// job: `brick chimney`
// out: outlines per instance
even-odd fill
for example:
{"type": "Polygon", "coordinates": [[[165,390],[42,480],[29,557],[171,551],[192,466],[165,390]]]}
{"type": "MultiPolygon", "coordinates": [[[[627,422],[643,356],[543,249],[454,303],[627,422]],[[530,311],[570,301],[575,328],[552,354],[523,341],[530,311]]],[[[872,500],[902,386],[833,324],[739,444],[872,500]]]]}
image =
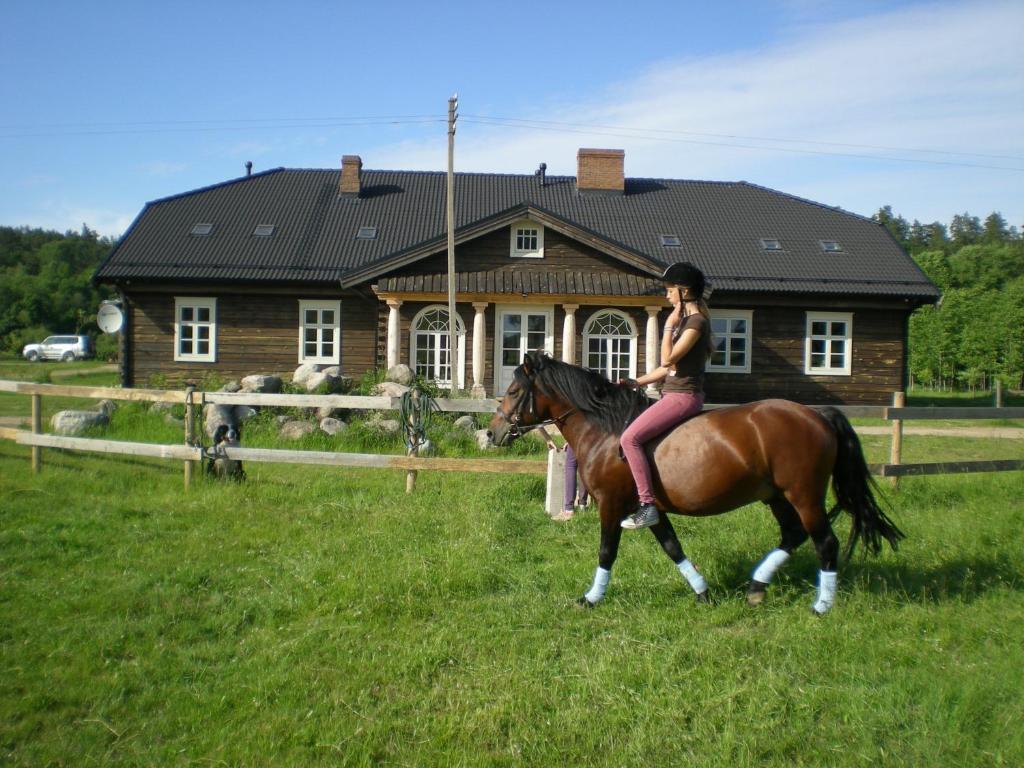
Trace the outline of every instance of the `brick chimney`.
{"type": "Polygon", "coordinates": [[[624,151],[617,149],[605,149],[579,148],[577,156],[577,192],[612,194],[624,194],[624,151]]]}
{"type": "Polygon", "coordinates": [[[361,190],[361,175],[362,161],[359,155],[346,155],[342,157],[342,165],[339,189],[339,193],[344,196],[350,196],[359,197],[361,190]]]}

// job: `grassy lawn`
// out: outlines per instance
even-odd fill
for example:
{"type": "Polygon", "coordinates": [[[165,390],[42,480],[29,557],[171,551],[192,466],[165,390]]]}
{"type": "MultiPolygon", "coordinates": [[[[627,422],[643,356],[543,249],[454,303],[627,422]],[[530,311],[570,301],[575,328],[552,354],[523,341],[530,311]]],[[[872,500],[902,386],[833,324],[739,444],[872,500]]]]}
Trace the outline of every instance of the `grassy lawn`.
{"type": "MultiPolygon", "coordinates": [[[[837,609],[822,620],[809,614],[817,563],[810,548],[800,550],[781,573],[762,609],[748,610],[741,597],[752,567],[777,542],[774,521],[760,505],[712,519],[676,519],[680,538],[715,590],[717,604],[699,607],[650,534],[626,534],[606,602],[586,613],[570,607],[592,577],[599,534],[594,512],[557,525],[543,515],[543,480],[536,477],[420,473],[415,495],[404,494],[404,473],[249,464],[244,484],[201,481],[185,494],[180,463],[45,450],[43,473],[31,475],[27,449],[0,441],[0,762],[12,765],[387,765],[1004,766],[1024,764],[1024,652],[1019,639],[1024,620],[1024,473],[907,479],[890,496],[894,518],[909,536],[899,552],[843,565],[837,609]]],[[[1007,458],[1010,442],[914,438],[904,443],[908,461],[937,460],[968,450],[973,458],[1007,458]]],[[[127,409],[111,437],[156,430],[149,415],[127,409]]],[[[886,458],[888,439],[866,438],[869,462],[886,458]]]]}

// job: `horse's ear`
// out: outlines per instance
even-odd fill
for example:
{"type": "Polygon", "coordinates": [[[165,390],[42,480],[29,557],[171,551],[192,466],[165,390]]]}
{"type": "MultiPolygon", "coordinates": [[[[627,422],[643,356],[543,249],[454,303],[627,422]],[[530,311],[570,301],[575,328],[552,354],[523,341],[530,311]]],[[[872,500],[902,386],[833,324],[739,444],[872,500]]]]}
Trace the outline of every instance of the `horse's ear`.
{"type": "Polygon", "coordinates": [[[531,352],[527,352],[524,357],[522,365],[523,372],[527,375],[531,375],[535,366],[533,355],[531,352]]]}

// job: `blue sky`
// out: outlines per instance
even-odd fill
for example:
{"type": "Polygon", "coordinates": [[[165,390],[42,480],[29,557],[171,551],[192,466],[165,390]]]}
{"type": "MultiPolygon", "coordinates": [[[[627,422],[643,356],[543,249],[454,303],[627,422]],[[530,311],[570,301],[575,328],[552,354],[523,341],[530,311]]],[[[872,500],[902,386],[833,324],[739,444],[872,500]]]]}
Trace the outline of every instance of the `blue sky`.
{"type": "Polygon", "coordinates": [[[551,174],[574,174],[577,147],[621,147],[628,176],[750,181],[868,216],[885,203],[909,219],[946,221],[962,210],[983,217],[995,209],[1024,229],[1024,2],[767,1],[753,2],[483,2],[190,2],[5,0],[0,13],[0,224],[77,230],[84,223],[106,235],[120,235],[147,201],[241,176],[248,159],[255,168],[335,168],[343,154],[359,154],[369,169],[445,170],[445,102],[456,91],[460,98],[456,170],[529,174],[543,161],[551,174]]]}

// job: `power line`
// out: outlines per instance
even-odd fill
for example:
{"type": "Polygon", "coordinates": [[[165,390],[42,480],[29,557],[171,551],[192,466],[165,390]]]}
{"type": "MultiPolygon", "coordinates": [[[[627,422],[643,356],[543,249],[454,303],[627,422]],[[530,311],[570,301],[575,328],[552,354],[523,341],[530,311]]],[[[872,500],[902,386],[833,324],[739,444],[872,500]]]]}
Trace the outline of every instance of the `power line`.
{"type": "Polygon", "coordinates": [[[681,135],[786,143],[794,143],[900,152],[913,152],[946,155],[954,155],[1020,161],[1024,161],[1024,156],[1005,155],[925,148],[903,147],[823,141],[818,140],[725,134],[689,131],[678,129],[638,128],[623,126],[613,126],[598,124],[574,123],[480,115],[465,115],[466,118],[491,121],[498,123],[520,123],[531,127],[554,126],[648,133],[661,133],[675,135],[681,135]]]}
{"type": "Polygon", "coordinates": [[[896,162],[965,167],[1009,171],[1024,172],[1024,168],[1002,166],[946,160],[932,160],[920,158],[907,158],[888,155],[874,155],[859,153],[836,152],[790,147],[778,147],[688,139],[643,134],[641,129],[622,128],[615,130],[592,129],[584,126],[573,128],[556,126],[568,124],[533,125],[507,122],[500,118],[472,119],[468,116],[464,116],[464,122],[495,127],[527,129],[566,133],[607,136],[617,138],[639,139],[645,141],[680,143],[790,153],[896,162]],[[625,134],[621,131],[636,131],[625,134]]]}

